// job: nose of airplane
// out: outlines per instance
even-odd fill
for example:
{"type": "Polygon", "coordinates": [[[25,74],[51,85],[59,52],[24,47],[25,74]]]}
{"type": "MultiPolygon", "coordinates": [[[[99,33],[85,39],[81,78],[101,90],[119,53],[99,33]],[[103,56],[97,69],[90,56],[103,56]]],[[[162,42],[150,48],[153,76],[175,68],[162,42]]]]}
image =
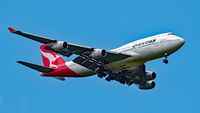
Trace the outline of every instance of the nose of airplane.
{"type": "Polygon", "coordinates": [[[184,45],[185,41],[183,38],[176,36],[174,38],[174,44],[173,42],[174,48],[180,48],[184,45]]]}
{"type": "Polygon", "coordinates": [[[180,46],[183,46],[185,42],[186,41],[182,38],[178,37],[178,42],[180,46]]]}
{"type": "Polygon", "coordinates": [[[184,45],[185,41],[184,39],[178,36],[174,35],[169,37],[172,37],[167,39],[171,40],[170,41],[170,45],[172,46],[169,46],[169,48],[172,53],[176,51],[182,47],[184,45]]]}

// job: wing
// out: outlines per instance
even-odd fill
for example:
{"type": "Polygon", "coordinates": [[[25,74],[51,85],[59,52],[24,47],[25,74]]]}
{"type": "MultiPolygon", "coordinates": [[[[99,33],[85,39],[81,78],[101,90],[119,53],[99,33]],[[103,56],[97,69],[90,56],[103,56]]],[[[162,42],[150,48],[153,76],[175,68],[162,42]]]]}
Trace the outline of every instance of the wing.
{"type": "Polygon", "coordinates": [[[53,42],[55,42],[55,40],[50,39],[38,36],[27,33],[21,31],[17,31],[10,27],[8,28],[11,33],[17,34],[21,36],[23,36],[30,39],[40,42],[45,44],[53,42]]]}
{"type": "Polygon", "coordinates": [[[80,45],[72,44],[73,43],[68,43],[63,41],[59,41],[43,37],[34,35],[32,34],[26,33],[21,31],[17,31],[12,28],[8,27],[10,28],[8,28],[10,32],[18,35],[23,36],[30,39],[46,44],[50,45],[44,48],[55,52],[68,57],[72,55],[72,54],[76,54],[79,55],[78,57],[73,60],[75,62],[83,66],[92,70],[93,70],[100,66],[101,65],[102,67],[102,61],[104,61],[104,63],[108,63],[124,59],[130,57],[130,55],[123,54],[116,52],[110,51],[106,51],[106,56],[101,58],[96,58],[89,56],[96,50],[98,50],[97,52],[101,52],[99,50],[104,50],[102,49],[97,49],[80,45]],[[66,48],[62,48],[61,44],[67,44],[66,48]]]}
{"type": "Polygon", "coordinates": [[[130,86],[130,85],[135,84],[138,88],[143,89],[151,89],[155,87],[155,82],[153,81],[156,77],[156,76],[155,72],[146,71],[146,66],[144,64],[137,66],[133,67],[128,70],[125,70],[114,73],[109,74],[106,79],[107,81],[114,80],[119,82],[123,84],[126,84],[130,86]]]}

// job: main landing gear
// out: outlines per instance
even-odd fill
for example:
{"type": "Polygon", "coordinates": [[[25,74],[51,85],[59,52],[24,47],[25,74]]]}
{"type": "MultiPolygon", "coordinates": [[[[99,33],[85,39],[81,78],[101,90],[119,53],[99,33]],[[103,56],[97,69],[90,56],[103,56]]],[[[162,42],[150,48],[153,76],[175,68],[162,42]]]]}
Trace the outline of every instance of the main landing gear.
{"type": "Polygon", "coordinates": [[[102,67],[99,67],[99,70],[97,71],[98,77],[102,78],[105,77],[106,77],[105,80],[109,82],[112,80],[115,80],[121,83],[122,84],[127,84],[129,86],[133,84],[134,83],[134,79],[133,76],[132,76],[127,72],[129,71],[123,71],[112,73],[111,71],[107,70],[102,67]]]}
{"type": "Polygon", "coordinates": [[[168,62],[169,62],[167,58],[169,55],[170,54],[166,53],[164,54],[165,58],[163,61],[163,63],[168,64],[168,62]]]}
{"type": "Polygon", "coordinates": [[[109,71],[105,69],[103,69],[105,68],[100,66],[98,71],[97,72],[98,75],[97,76],[101,78],[102,78],[108,75],[109,73],[109,71]]]}

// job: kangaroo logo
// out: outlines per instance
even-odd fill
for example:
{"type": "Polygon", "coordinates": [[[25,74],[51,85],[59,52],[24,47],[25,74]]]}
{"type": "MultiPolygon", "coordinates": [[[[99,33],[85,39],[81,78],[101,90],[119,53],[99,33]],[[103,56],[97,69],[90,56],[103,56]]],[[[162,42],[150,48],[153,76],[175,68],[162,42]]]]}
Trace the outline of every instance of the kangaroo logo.
{"type": "Polygon", "coordinates": [[[50,67],[49,65],[50,68],[55,67],[57,69],[59,68],[55,65],[51,63],[53,62],[58,58],[61,56],[56,55],[56,57],[53,57],[55,56],[50,53],[46,53],[41,50],[42,55],[48,59],[49,59],[50,67]]]}

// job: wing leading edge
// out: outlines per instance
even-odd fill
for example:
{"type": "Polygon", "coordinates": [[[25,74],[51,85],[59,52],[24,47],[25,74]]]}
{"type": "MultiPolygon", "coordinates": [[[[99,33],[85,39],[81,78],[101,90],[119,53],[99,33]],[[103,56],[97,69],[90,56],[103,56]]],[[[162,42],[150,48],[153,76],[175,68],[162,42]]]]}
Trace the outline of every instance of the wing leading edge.
{"type": "MultiPolygon", "coordinates": [[[[98,62],[99,59],[95,59],[88,56],[86,56],[88,58],[83,59],[82,60],[80,56],[85,56],[85,53],[91,52],[91,51],[95,49],[93,48],[80,45],[73,44],[71,43],[67,43],[68,46],[67,49],[63,49],[58,51],[53,51],[55,52],[68,57],[72,54],[75,54],[80,55],[73,61],[79,61],[75,63],[77,63],[87,68],[91,69],[91,68],[90,68],[82,63],[82,62],[93,61],[98,62]],[[71,52],[69,56],[67,53],[69,52],[71,52]],[[86,61],[82,61],[83,60],[88,60],[86,61]],[[80,61],[81,60],[81,63],[80,61]]],[[[41,43],[47,44],[51,44],[57,42],[57,40],[55,40],[39,36],[27,33],[21,31],[15,30],[12,28],[10,27],[8,28],[10,32],[18,35],[23,36],[27,38],[31,39],[35,41],[37,41],[41,43]]],[[[129,55],[128,55],[112,51],[106,51],[107,53],[106,57],[105,57],[100,60],[104,60],[109,63],[112,62],[124,59],[125,58],[127,58],[131,56],[129,55]]],[[[95,68],[96,68],[100,65],[96,65],[95,68]]],[[[92,69],[93,71],[94,66],[92,69]]],[[[91,62],[93,63],[95,62],[91,62]]]]}

